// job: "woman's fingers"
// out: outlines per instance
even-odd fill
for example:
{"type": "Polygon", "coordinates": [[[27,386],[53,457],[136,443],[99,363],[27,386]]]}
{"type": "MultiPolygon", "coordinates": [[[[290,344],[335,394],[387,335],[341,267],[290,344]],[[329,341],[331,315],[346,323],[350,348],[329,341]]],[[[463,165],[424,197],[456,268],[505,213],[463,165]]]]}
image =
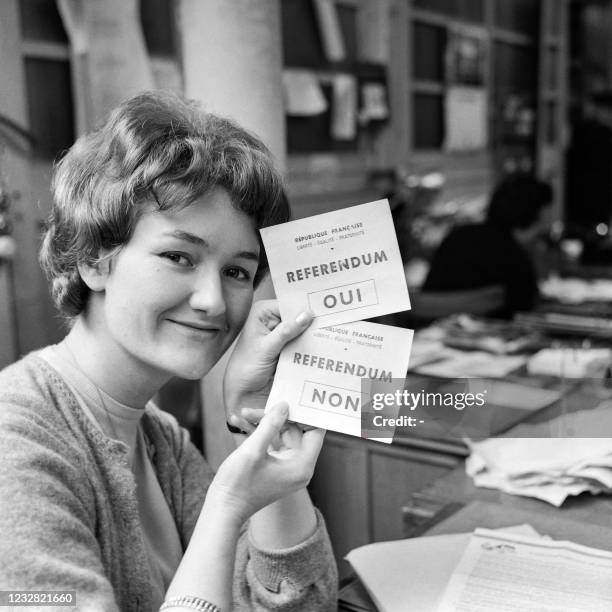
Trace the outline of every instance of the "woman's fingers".
{"type": "Polygon", "coordinates": [[[240,412],[243,419],[256,426],[260,422],[263,417],[265,413],[264,409],[254,408],[242,408],[240,412]]]}
{"type": "MultiPolygon", "coordinates": [[[[228,423],[242,432],[247,435],[252,433],[255,429],[256,425],[246,419],[235,414],[231,414],[228,418],[228,423]]],[[[237,432],[231,432],[234,433],[239,433],[237,432]]]]}
{"type": "Polygon", "coordinates": [[[292,448],[297,448],[301,445],[302,433],[298,426],[294,424],[288,424],[281,433],[281,439],[282,443],[285,447],[292,448]]]}
{"type": "Polygon", "coordinates": [[[326,431],[318,428],[317,429],[313,429],[303,432],[301,443],[302,451],[306,460],[315,464],[322,447],[326,431]]]}
{"type": "Polygon", "coordinates": [[[278,300],[263,300],[256,303],[253,307],[257,309],[256,312],[259,320],[270,332],[277,327],[281,320],[278,304],[278,300]]]}
{"type": "MultiPolygon", "coordinates": [[[[242,422],[247,421],[252,427],[248,429],[249,433],[253,430],[261,420],[265,414],[265,410],[262,408],[241,408],[240,414],[242,418],[242,422]]],[[[316,428],[316,427],[299,423],[288,422],[287,427],[284,428],[283,432],[289,428],[289,425],[296,427],[302,432],[309,431],[316,428]]]]}
{"type": "Polygon", "coordinates": [[[259,424],[243,446],[249,448],[260,455],[266,454],[269,446],[274,444],[287,420],[289,409],[287,402],[282,402],[275,405],[264,415],[259,424]]]}
{"type": "Polygon", "coordinates": [[[272,359],[276,359],[285,345],[304,331],[309,326],[313,319],[313,314],[309,311],[304,311],[298,315],[294,321],[284,321],[278,324],[268,335],[265,339],[264,346],[264,353],[267,358],[272,359]]]}
{"type": "Polygon", "coordinates": [[[303,433],[298,427],[292,425],[282,435],[285,448],[278,450],[273,450],[269,453],[279,460],[282,467],[282,472],[293,484],[299,488],[306,486],[312,477],[318,456],[322,447],[325,431],[320,429],[311,430],[303,433]]]}
{"type": "Polygon", "coordinates": [[[289,407],[285,401],[275,405],[266,413],[263,409],[243,408],[241,412],[240,424],[248,424],[248,432],[252,434],[249,439],[255,438],[256,442],[253,446],[261,452],[267,452],[270,446],[276,448],[280,438],[286,447],[300,450],[304,453],[304,457],[307,462],[316,460],[321,448],[326,430],[315,428],[309,428],[303,431],[303,426],[287,421],[289,407]]]}

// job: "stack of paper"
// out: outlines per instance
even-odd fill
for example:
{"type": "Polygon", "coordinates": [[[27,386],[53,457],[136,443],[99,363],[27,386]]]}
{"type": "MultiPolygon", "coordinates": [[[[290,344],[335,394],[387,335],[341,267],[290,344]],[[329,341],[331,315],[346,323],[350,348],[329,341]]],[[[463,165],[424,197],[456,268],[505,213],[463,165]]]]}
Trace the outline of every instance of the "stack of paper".
{"type": "Polygon", "coordinates": [[[612,281],[605,279],[588,280],[577,278],[562,278],[555,276],[551,276],[540,284],[540,292],[546,297],[568,303],[581,303],[587,301],[602,301],[607,302],[612,300],[612,281]]]}
{"type": "MultiPolygon", "coordinates": [[[[447,535],[441,535],[370,544],[350,551],[346,557],[378,608],[382,612],[431,612],[436,610],[436,605],[443,591],[469,542],[471,533],[458,533],[447,535]]],[[[505,529],[536,536],[537,532],[527,525],[505,529]]]]}
{"type": "Polygon", "coordinates": [[[494,438],[470,444],[472,453],[466,463],[466,471],[474,480],[476,486],[499,489],[507,493],[537,498],[559,507],[567,497],[586,492],[594,494],[612,491],[612,438],[601,437],[612,433],[612,405],[608,402],[595,409],[566,414],[538,427],[537,434],[552,436],[547,438],[522,437],[504,438],[494,438]]]}
{"type": "Polygon", "coordinates": [[[611,363],[611,350],[603,348],[585,349],[557,348],[559,349],[543,349],[531,357],[527,364],[527,369],[530,374],[537,375],[545,375],[569,378],[598,377],[604,376],[611,363]]]}
{"type": "Polygon", "coordinates": [[[568,610],[594,612],[612,609],[612,553],[564,541],[556,541],[540,535],[529,524],[495,530],[477,528],[474,533],[443,535],[371,544],[352,551],[346,556],[380,612],[455,612],[459,610],[481,610],[489,612],[534,611],[564,612],[568,610]]]}
{"type": "Polygon", "coordinates": [[[612,609],[612,553],[564,541],[555,541],[537,536],[528,536],[485,529],[476,529],[440,600],[435,608],[436,612],[455,612],[459,610],[479,610],[507,612],[546,611],[604,612],[612,609]]]}

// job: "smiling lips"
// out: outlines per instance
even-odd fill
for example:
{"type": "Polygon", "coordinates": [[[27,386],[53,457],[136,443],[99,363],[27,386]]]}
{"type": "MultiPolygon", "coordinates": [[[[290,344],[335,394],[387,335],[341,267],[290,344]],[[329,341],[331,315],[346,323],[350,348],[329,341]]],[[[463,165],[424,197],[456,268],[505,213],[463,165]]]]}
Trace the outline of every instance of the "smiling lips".
{"type": "Polygon", "coordinates": [[[175,324],[193,331],[208,334],[224,331],[221,326],[202,323],[200,322],[182,321],[167,319],[171,322],[175,324]]]}

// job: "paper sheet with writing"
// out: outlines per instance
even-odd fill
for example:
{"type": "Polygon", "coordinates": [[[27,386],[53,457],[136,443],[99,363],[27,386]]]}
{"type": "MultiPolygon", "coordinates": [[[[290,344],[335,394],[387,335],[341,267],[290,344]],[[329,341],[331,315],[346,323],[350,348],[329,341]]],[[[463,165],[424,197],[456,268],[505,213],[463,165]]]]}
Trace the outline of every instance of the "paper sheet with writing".
{"type": "Polygon", "coordinates": [[[394,378],[404,378],[407,370],[413,332],[411,330],[365,322],[357,322],[346,325],[320,329],[310,328],[284,348],[280,356],[273,384],[266,407],[282,401],[288,401],[290,408],[289,419],[296,422],[361,437],[361,423],[362,379],[387,380],[394,378]]]}
{"type": "Polygon", "coordinates": [[[602,612],[612,610],[612,553],[568,542],[548,540],[498,532],[486,529],[477,529],[473,535],[447,586],[435,611],[440,612],[455,612],[459,610],[498,610],[523,612],[527,610],[602,612]]]}
{"type": "MultiPolygon", "coordinates": [[[[345,557],[359,577],[380,612],[431,612],[435,610],[439,599],[463,554],[471,538],[471,533],[454,533],[448,534],[413,538],[370,544],[352,550],[345,557]]],[[[528,525],[518,525],[495,530],[535,537],[539,537],[537,531],[528,525]]]]}
{"type": "Polygon", "coordinates": [[[303,310],[310,309],[315,315],[314,327],[333,326],[409,309],[410,304],[404,272],[388,201],[380,200],[262,229],[261,233],[270,267],[271,277],[280,306],[281,318],[291,320],[303,310]]]}

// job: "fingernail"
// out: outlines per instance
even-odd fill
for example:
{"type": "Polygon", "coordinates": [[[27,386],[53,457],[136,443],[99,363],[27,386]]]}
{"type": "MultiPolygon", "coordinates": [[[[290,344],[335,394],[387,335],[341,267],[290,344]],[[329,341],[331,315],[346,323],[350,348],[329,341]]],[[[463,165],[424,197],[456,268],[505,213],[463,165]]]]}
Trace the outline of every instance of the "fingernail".
{"type": "Polygon", "coordinates": [[[284,417],[288,415],[289,411],[289,408],[287,404],[283,403],[278,405],[278,410],[279,414],[284,417]]]}
{"type": "Polygon", "coordinates": [[[304,311],[297,315],[295,322],[299,325],[303,325],[310,321],[314,316],[312,312],[310,311],[304,311]]]}

